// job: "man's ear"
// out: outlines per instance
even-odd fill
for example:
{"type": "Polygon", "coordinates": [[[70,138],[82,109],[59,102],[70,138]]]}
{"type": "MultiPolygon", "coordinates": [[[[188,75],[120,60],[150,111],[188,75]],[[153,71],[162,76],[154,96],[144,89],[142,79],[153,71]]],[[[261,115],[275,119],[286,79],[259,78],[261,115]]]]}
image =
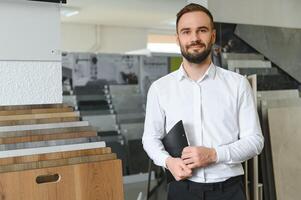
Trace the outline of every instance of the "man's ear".
{"type": "Polygon", "coordinates": [[[212,32],[212,38],[211,38],[214,44],[216,40],[216,29],[213,29],[212,32]]]}

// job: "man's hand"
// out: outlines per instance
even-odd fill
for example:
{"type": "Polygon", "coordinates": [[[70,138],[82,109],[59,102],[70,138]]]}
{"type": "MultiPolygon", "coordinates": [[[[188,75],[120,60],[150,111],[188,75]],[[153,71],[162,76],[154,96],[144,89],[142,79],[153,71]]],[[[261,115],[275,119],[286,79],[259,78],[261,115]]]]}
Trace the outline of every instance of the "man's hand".
{"type": "Polygon", "coordinates": [[[186,147],[183,149],[181,158],[183,161],[185,165],[191,169],[202,167],[205,167],[215,162],[217,158],[215,149],[211,148],[201,147],[192,146],[188,146],[190,147],[186,147]]]}
{"type": "Polygon", "coordinates": [[[181,158],[177,158],[169,157],[166,160],[166,165],[168,169],[172,174],[177,181],[185,179],[192,176],[192,170],[186,166],[181,158]]]}

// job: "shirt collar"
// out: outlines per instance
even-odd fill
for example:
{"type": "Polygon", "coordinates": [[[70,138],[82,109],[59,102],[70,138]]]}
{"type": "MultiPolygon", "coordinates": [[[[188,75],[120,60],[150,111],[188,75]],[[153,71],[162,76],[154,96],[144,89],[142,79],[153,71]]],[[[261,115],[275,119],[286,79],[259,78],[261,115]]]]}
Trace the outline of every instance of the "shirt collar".
{"type": "MultiPolygon", "coordinates": [[[[216,67],[213,63],[212,61],[209,67],[202,78],[199,80],[201,80],[207,76],[210,78],[214,79],[216,72],[216,67]]],[[[185,70],[184,71],[183,62],[178,70],[177,75],[179,81],[183,80],[185,78],[189,78],[185,70]]]]}

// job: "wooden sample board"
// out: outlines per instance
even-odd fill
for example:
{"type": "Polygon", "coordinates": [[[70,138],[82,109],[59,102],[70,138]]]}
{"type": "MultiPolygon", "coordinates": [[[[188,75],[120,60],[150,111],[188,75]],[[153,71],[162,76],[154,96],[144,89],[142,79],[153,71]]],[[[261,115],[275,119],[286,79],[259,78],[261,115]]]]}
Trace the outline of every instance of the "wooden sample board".
{"type": "Polygon", "coordinates": [[[20,131],[16,131],[0,132],[0,138],[7,137],[21,137],[37,135],[42,135],[60,133],[65,133],[78,132],[82,132],[86,131],[87,132],[92,131],[96,131],[90,126],[83,126],[81,127],[77,127],[59,128],[42,129],[36,130],[30,130],[20,131]]]}
{"type": "Polygon", "coordinates": [[[84,156],[97,155],[107,154],[111,153],[111,148],[109,147],[105,147],[101,148],[89,149],[81,150],[77,150],[60,152],[48,153],[32,155],[24,156],[19,156],[7,158],[1,158],[0,161],[0,166],[3,165],[19,164],[24,163],[41,161],[50,160],[55,160],[68,158],[84,156]]]}
{"type": "Polygon", "coordinates": [[[31,109],[9,110],[0,110],[0,116],[18,115],[31,114],[35,114],[50,113],[67,112],[72,112],[73,110],[73,108],[69,107],[63,107],[61,108],[45,108],[31,109]]]}
{"type": "Polygon", "coordinates": [[[32,135],[28,136],[12,137],[8,137],[0,138],[0,144],[9,144],[27,142],[42,141],[51,140],[66,139],[73,138],[88,137],[95,136],[98,134],[94,131],[86,131],[81,132],[72,132],[62,133],[44,134],[32,135]]]}
{"type": "Polygon", "coordinates": [[[22,171],[6,173],[0,173],[0,196],[6,200],[123,200],[123,193],[121,164],[121,160],[110,160],[106,161],[95,162],[64,166],[22,171]],[[45,177],[52,181],[51,176],[55,177],[56,174],[59,178],[53,180],[55,181],[37,184],[37,177],[41,178],[45,177]]]}
{"type": "Polygon", "coordinates": [[[9,126],[22,125],[39,124],[51,123],[66,122],[70,122],[79,121],[79,117],[54,117],[56,118],[51,118],[33,119],[18,120],[0,121],[0,126],[9,126]]]}

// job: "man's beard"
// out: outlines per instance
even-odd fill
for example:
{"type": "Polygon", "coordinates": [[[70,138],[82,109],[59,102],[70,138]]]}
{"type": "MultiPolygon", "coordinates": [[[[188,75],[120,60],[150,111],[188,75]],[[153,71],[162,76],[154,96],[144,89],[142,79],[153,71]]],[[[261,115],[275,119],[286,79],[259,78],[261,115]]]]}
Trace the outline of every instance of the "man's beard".
{"type": "Polygon", "coordinates": [[[211,52],[212,46],[214,44],[209,43],[207,49],[206,46],[204,43],[197,41],[187,46],[186,45],[187,52],[185,49],[181,44],[180,46],[181,52],[183,56],[187,61],[191,63],[198,64],[202,63],[203,61],[207,59],[211,52]],[[205,50],[201,52],[197,53],[192,53],[188,52],[188,49],[194,46],[201,46],[205,47],[205,50]]]}

